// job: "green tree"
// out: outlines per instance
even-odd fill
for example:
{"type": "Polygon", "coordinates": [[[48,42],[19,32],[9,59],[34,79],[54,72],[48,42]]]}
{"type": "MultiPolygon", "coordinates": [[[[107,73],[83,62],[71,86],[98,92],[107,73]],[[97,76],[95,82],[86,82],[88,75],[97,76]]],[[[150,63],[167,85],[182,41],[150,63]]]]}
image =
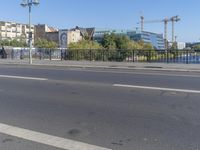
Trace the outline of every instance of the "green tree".
{"type": "Polygon", "coordinates": [[[102,46],[98,43],[93,41],[87,40],[83,40],[75,43],[70,43],[68,47],[70,49],[91,49],[95,50],[98,49],[102,49],[102,46]]]}
{"type": "Polygon", "coordinates": [[[130,41],[129,43],[129,47],[128,45],[129,49],[137,50],[141,50],[143,48],[139,43],[134,41],[130,41]]]}
{"type": "Polygon", "coordinates": [[[116,49],[120,50],[135,49],[147,50],[151,50],[155,49],[153,47],[150,43],[145,43],[142,41],[136,42],[130,39],[130,38],[125,35],[117,35],[113,33],[109,34],[105,34],[103,38],[102,45],[104,48],[109,49],[116,49]]]}
{"type": "Polygon", "coordinates": [[[170,50],[177,50],[177,42],[174,42],[170,48],[170,50]]]}
{"type": "Polygon", "coordinates": [[[116,37],[115,41],[117,49],[130,49],[130,45],[131,41],[127,36],[123,35],[120,35],[116,36],[116,37]]]}
{"type": "Polygon", "coordinates": [[[198,45],[193,46],[193,49],[200,50],[200,44],[196,44],[198,45]]]}
{"type": "Polygon", "coordinates": [[[141,50],[154,50],[154,48],[151,43],[146,43],[142,40],[140,41],[138,41],[138,43],[140,46],[141,50]]]}
{"type": "Polygon", "coordinates": [[[112,33],[110,35],[108,34],[104,34],[104,36],[101,44],[102,44],[103,47],[107,49],[116,49],[117,48],[116,45],[116,34],[112,33]]]}
{"type": "Polygon", "coordinates": [[[53,48],[57,48],[58,47],[57,43],[53,41],[49,41],[45,39],[40,39],[36,40],[34,45],[35,45],[36,48],[48,48],[52,49],[53,48]]]}
{"type": "Polygon", "coordinates": [[[4,39],[6,40],[1,40],[0,43],[1,45],[6,46],[19,47],[26,47],[27,46],[26,42],[16,39],[10,40],[12,39],[4,39]]]}

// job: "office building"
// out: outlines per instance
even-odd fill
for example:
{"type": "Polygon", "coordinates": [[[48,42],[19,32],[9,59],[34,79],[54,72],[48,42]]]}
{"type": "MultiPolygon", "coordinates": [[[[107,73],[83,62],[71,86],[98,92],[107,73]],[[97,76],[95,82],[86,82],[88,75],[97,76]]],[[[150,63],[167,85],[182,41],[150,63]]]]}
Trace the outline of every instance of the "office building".
{"type": "Polygon", "coordinates": [[[143,31],[143,32],[136,30],[126,30],[106,29],[95,29],[94,36],[93,34],[93,39],[98,42],[101,42],[103,38],[104,34],[109,34],[114,33],[118,35],[124,35],[128,37],[132,40],[137,41],[141,41],[141,40],[145,42],[145,43],[149,43],[152,44],[155,49],[161,50],[165,49],[165,46],[163,36],[162,34],[159,34],[151,32],[143,31]]]}

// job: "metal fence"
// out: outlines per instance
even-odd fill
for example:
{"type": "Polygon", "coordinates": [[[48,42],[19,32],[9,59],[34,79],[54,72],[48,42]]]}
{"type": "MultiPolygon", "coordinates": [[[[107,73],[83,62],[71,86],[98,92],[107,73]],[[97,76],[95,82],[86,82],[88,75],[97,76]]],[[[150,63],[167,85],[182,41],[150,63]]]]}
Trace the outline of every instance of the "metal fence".
{"type": "MultiPolygon", "coordinates": [[[[52,60],[59,60],[63,59],[60,57],[62,56],[61,53],[63,50],[61,49],[37,49],[33,48],[32,51],[32,58],[34,59],[45,60],[43,59],[52,60]]],[[[29,57],[29,48],[10,48],[12,49],[7,48],[7,50],[5,47],[6,56],[7,54],[6,58],[9,59],[28,59],[29,57]]],[[[1,55],[0,58],[2,58],[1,55]]]]}
{"type": "Polygon", "coordinates": [[[75,60],[80,61],[78,60],[98,61],[107,61],[126,62],[149,62],[172,63],[187,63],[185,64],[194,63],[199,63],[200,65],[200,50],[68,50],[64,56],[65,56],[64,60],[75,60]]]}
{"type": "MultiPolygon", "coordinates": [[[[38,59],[42,60],[46,59],[51,60],[74,60],[79,61],[83,60],[92,61],[107,61],[126,62],[150,62],[171,63],[184,63],[188,64],[191,63],[195,63],[200,64],[200,50],[83,50],[51,49],[33,49],[32,51],[32,55],[33,59],[38,59]]],[[[29,57],[29,49],[27,48],[16,48],[14,49],[6,49],[7,59],[28,59],[29,57]]]]}

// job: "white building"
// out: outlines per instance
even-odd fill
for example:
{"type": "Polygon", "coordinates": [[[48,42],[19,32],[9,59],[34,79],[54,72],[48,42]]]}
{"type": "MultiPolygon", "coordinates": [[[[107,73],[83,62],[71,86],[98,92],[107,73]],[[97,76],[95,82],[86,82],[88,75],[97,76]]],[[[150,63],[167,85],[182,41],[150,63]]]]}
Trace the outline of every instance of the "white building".
{"type": "MultiPolygon", "coordinates": [[[[27,42],[28,42],[29,32],[29,25],[19,23],[11,22],[0,21],[0,40],[6,40],[4,39],[11,40],[15,39],[19,40],[23,40],[27,42]]],[[[34,25],[31,26],[32,37],[33,40],[32,41],[34,44],[34,25]]]]}
{"type": "Polygon", "coordinates": [[[59,30],[59,47],[62,48],[66,48],[68,47],[70,43],[75,43],[81,41],[83,38],[82,34],[81,36],[81,31],[78,29],[73,29],[69,30],[59,30]]]}
{"type": "Polygon", "coordinates": [[[186,47],[186,43],[184,42],[177,42],[177,48],[181,50],[181,49],[185,49],[186,47]]]}

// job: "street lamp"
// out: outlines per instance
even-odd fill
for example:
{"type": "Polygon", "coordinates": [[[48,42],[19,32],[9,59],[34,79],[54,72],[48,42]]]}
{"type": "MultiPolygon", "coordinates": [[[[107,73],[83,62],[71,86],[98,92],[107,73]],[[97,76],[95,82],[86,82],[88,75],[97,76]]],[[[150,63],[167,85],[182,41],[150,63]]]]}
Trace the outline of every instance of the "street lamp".
{"type": "Polygon", "coordinates": [[[29,9],[29,37],[28,35],[29,43],[29,63],[32,64],[32,39],[31,24],[31,10],[32,6],[36,6],[39,5],[39,0],[22,0],[21,5],[23,7],[28,7],[29,9]]]}

